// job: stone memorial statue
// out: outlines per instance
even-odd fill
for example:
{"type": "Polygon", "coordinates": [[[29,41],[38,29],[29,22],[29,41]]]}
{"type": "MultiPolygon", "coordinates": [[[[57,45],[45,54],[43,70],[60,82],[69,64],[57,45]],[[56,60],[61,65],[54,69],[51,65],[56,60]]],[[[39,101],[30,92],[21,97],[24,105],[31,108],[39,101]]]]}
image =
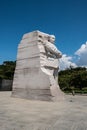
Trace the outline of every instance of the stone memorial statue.
{"type": "Polygon", "coordinates": [[[55,40],[55,36],[51,35],[39,31],[35,31],[30,33],[24,34],[24,35],[19,45],[18,50],[16,66],[14,77],[13,84],[12,96],[15,97],[25,98],[33,100],[37,100],[52,101],[62,100],[64,97],[63,93],[60,89],[58,83],[58,71],[59,67],[58,63],[58,59],[62,57],[62,55],[60,51],[58,50],[54,44],[55,40]]]}

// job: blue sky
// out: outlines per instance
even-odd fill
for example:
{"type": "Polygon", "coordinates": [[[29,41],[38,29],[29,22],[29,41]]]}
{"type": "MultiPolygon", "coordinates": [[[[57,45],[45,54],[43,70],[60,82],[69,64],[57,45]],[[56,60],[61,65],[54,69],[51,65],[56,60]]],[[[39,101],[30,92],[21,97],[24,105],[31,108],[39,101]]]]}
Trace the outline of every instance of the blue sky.
{"type": "Polygon", "coordinates": [[[78,56],[80,56],[78,53],[74,53],[81,49],[82,44],[86,45],[87,37],[87,0],[0,0],[0,65],[3,61],[10,60],[16,60],[17,48],[18,45],[23,35],[24,34],[35,30],[39,30],[46,33],[53,34],[56,36],[56,45],[59,49],[64,55],[64,56],[68,58],[70,57],[72,58],[67,60],[74,60],[71,62],[77,62],[74,55],[75,54],[78,56]]]}

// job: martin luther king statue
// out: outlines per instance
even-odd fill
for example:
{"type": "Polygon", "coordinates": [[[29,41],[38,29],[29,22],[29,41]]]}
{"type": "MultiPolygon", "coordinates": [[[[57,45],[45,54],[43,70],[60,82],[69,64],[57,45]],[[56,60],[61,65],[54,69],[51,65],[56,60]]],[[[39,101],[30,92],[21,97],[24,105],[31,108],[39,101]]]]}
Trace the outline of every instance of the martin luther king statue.
{"type": "Polygon", "coordinates": [[[62,55],[60,51],[57,48],[54,43],[55,43],[55,37],[54,35],[50,35],[39,31],[33,31],[33,32],[25,34],[23,36],[18,47],[18,51],[17,58],[16,67],[14,75],[13,85],[12,96],[15,97],[25,98],[27,99],[34,100],[53,101],[58,101],[63,99],[64,98],[64,94],[63,93],[60,89],[58,83],[58,74],[59,64],[58,59],[62,57],[62,55]]]}

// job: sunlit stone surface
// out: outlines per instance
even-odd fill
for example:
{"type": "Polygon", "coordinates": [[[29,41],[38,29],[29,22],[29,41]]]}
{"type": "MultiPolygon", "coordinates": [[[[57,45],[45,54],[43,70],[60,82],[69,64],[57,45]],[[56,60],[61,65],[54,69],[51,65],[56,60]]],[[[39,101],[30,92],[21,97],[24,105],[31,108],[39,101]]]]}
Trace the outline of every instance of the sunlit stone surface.
{"type": "Polygon", "coordinates": [[[58,59],[62,57],[62,55],[60,51],[58,50],[54,44],[55,38],[55,36],[51,35],[38,31],[33,31],[35,32],[28,33],[23,36],[18,47],[18,51],[17,58],[16,67],[14,76],[13,87],[12,96],[17,97],[25,98],[35,100],[53,101],[62,100],[64,97],[63,92],[61,92],[61,91],[58,84],[58,71],[59,67],[58,63],[58,59]]]}

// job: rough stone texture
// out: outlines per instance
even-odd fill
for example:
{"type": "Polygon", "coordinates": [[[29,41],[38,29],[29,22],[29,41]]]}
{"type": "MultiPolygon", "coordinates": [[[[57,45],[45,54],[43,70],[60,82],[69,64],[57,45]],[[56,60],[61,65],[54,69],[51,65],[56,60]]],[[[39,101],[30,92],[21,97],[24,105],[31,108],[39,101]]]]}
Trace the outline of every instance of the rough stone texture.
{"type": "Polygon", "coordinates": [[[65,100],[64,101],[56,102],[35,101],[34,101],[17,98],[12,98],[10,95],[12,94],[9,92],[0,92],[0,130],[87,130],[87,96],[75,96],[69,95],[65,96],[65,100]]]}
{"type": "Polygon", "coordinates": [[[25,98],[29,99],[40,100],[51,101],[62,100],[63,98],[63,94],[61,91],[57,82],[58,76],[58,58],[61,58],[61,53],[56,47],[54,44],[55,38],[53,35],[49,35],[45,33],[43,33],[39,31],[35,31],[24,35],[18,47],[18,51],[17,58],[16,68],[14,76],[13,87],[12,96],[17,97],[25,98]]]}

